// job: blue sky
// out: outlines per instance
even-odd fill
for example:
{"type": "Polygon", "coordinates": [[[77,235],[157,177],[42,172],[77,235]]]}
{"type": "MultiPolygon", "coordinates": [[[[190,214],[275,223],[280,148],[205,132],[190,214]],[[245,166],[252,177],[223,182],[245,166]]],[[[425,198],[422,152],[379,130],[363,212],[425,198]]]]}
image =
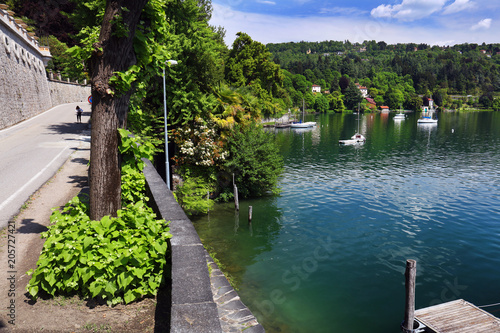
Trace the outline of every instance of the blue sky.
{"type": "Polygon", "coordinates": [[[270,43],[308,41],[322,41],[329,40],[359,42],[366,40],[384,41],[390,44],[414,42],[435,45],[450,45],[462,43],[500,43],[500,0],[330,0],[212,0],[214,10],[210,24],[218,26],[222,25],[226,30],[226,44],[231,45],[235,38],[235,34],[240,31],[247,33],[255,40],[265,44],[270,43]]]}

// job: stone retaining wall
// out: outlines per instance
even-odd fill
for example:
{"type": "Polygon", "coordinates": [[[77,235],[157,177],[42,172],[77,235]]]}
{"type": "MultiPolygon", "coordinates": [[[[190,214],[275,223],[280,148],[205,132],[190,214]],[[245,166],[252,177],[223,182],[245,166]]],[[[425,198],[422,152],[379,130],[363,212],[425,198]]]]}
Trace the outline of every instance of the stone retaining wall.
{"type": "Polygon", "coordinates": [[[27,32],[23,22],[11,16],[8,11],[0,8],[0,129],[8,127],[37,115],[57,105],[71,102],[86,101],[90,93],[90,87],[62,82],[48,82],[45,67],[51,58],[49,49],[39,45],[36,37],[27,32]]]}
{"type": "Polygon", "coordinates": [[[83,86],[75,83],[60,81],[50,80],[49,85],[50,95],[52,106],[69,103],[78,102],[84,103],[88,103],[88,98],[91,94],[91,86],[83,86]]]}
{"type": "Polygon", "coordinates": [[[143,172],[146,178],[146,186],[151,199],[150,204],[159,216],[169,222],[170,231],[172,235],[170,242],[172,271],[171,316],[171,323],[170,332],[174,333],[187,332],[197,333],[234,332],[261,333],[265,331],[257,321],[248,308],[242,303],[234,290],[229,284],[214,262],[210,260],[193,225],[175,199],[172,193],[149,160],[144,159],[146,165],[143,172]],[[209,274],[207,265],[211,265],[213,278],[209,274]],[[214,292],[216,297],[219,302],[214,301],[214,292]]]}

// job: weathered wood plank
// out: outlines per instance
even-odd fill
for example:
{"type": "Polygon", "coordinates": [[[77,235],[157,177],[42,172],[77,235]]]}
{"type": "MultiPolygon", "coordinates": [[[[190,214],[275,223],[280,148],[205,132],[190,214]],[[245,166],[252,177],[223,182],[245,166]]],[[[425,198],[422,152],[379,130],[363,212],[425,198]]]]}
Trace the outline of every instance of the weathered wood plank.
{"type": "Polygon", "coordinates": [[[415,313],[415,317],[429,328],[432,332],[439,333],[500,333],[500,319],[464,300],[458,300],[418,310],[415,313]]]}

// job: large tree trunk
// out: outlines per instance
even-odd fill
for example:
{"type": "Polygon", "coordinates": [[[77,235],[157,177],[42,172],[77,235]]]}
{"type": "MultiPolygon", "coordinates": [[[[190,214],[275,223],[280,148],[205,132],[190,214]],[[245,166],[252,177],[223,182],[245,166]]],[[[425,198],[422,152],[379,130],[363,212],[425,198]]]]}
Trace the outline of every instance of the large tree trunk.
{"type": "Polygon", "coordinates": [[[90,167],[90,219],[99,220],[106,215],[116,216],[117,210],[121,208],[121,186],[120,157],[118,151],[119,135],[117,129],[126,125],[126,118],[131,92],[114,94],[108,82],[115,72],[125,70],[135,63],[135,56],[133,48],[133,40],[137,23],[147,0],[108,0],[98,43],[94,45],[94,52],[91,58],[92,90],[92,119],[90,167]],[[117,32],[117,29],[124,29],[129,33],[125,36],[117,32]],[[124,11],[123,8],[129,9],[124,11]]]}

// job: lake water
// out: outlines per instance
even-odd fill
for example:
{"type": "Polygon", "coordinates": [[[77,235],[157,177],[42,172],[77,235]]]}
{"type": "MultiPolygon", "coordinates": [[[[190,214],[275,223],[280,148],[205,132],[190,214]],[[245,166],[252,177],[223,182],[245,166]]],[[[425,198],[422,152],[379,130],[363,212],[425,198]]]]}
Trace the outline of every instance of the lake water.
{"type": "MultiPolygon", "coordinates": [[[[395,121],[392,114],[362,114],[359,127],[368,140],[363,146],[339,146],[338,139],[348,139],[357,129],[357,115],[319,115],[306,120],[318,121],[317,127],[309,131],[291,129],[273,130],[285,160],[285,171],[280,182],[282,192],[280,196],[240,202],[240,215],[234,213],[234,204],[218,205],[209,215],[192,220],[203,242],[214,249],[216,256],[227,268],[238,287],[242,300],[255,314],[268,332],[397,332],[404,315],[404,272],[406,259],[417,259],[416,309],[460,298],[482,306],[500,301],[500,113],[440,113],[438,125],[417,125],[418,114],[408,114],[406,120],[395,121]],[[249,204],[253,207],[253,221],[249,226],[247,217],[249,204]]],[[[500,317],[500,306],[486,309],[500,317]]]]}

